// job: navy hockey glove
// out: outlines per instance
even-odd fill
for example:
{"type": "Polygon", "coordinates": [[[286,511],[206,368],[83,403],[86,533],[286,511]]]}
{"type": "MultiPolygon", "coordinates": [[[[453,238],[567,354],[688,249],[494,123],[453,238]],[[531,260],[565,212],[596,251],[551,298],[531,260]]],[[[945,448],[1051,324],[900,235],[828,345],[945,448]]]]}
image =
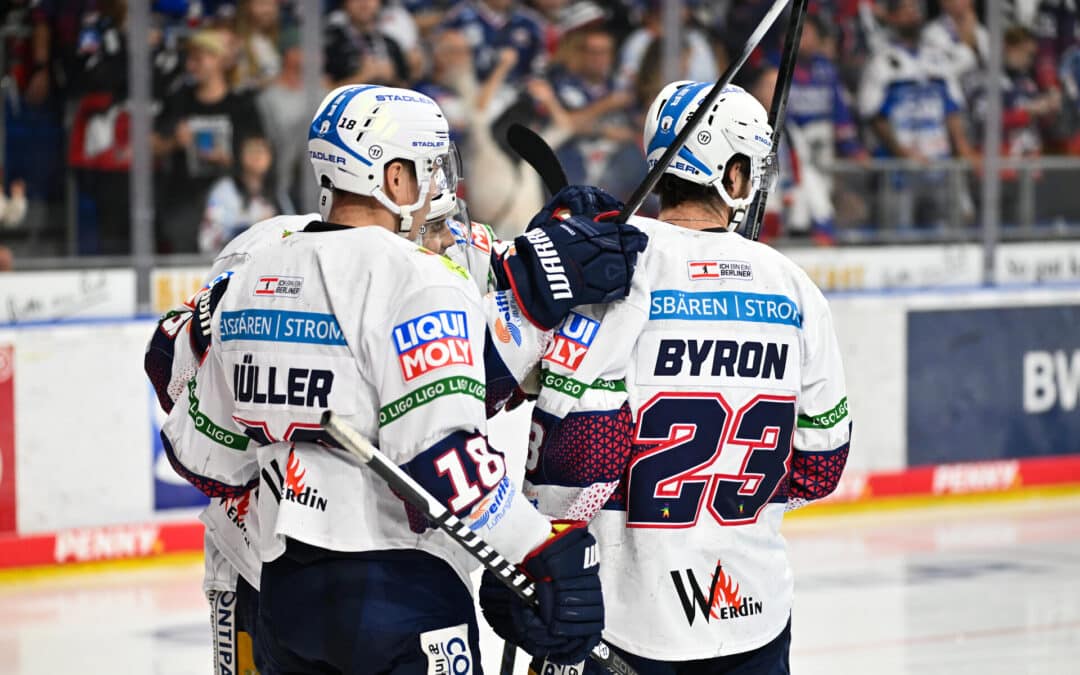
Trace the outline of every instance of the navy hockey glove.
{"type": "Polygon", "coordinates": [[[530,222],[526,230],[539,227],[554,219],[560,220],[570,215],[584,216],[595,221],[611,219],[623,210],[624,204],[605,190],[597,187],[582,185],[570,185],[562,189],[552,197],[530,222]]]}
{"type": "Polygon", "coordinates": [[[581,521],[554,521],[552,537],[524,560],[520,566],[535,581],[537,607],[528,606],[488,571],[484,573],[479,594],[480,605],[485,618],[499,636],[512,644],[519,646],[532,656],[545,656],[551,663],[570,664],[582,662],[599,642],[604,625],[604,610],[600,583],[596,540],[581,521]]]}
{"type": "Polygon", "coordinates": [[[645,249],[648,237],[631,225],[604,221],[596,222],[584,216],[573,215],[562,219],[557,218],[534,227],[514,240],[513,253],[496,257],[492,264],[499,289],[511,289],[523,314],[534,324],[545,330],[553,329],[563,320],[572,308],[581,305],[613,302],[628,295],[638,253],[645,249]]]}

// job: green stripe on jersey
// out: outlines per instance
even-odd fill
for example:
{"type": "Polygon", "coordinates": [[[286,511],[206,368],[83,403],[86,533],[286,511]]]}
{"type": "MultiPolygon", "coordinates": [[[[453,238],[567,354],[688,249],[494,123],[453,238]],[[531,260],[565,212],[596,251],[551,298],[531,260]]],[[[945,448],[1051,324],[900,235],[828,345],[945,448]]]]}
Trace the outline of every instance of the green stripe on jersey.
{"type": "Polygon", "coordinates": [[[452,376],[438,380],[411,392],[382,407],[379,412],[379,427],[385,426],[399,419],[410,411],[445,396],[457,394],[464,394],[475,398],[480,401],[485,401],[486,390],[484,384],[466,376],[452,376]]]}
{"type": "Polygon", "coordinates": [[[241,451],[247,450],[250,439],[245,435],[223,429],[199,410],[199,400],[196,395],[196,381],[193,377],[187,384],[189,399],[188,412],[197,430],[202,434],[217,443],[234,450],[241,451]]]}
{"type": "Polygon", "coordinates": [[[848,402],[845,396],[834,408],[821,414],[812,416],[804,415],[799,415],[797,423],[799,428],[827,429],[835,426],[848,417],[848,402]]]}
{"type": "Polygon", "coordinates": [[[572,397],[580,399],[588,389],[601,390],[615,392],[627,392],[624,380],[607,380],[597,379],[590,385],[570,377],[558,375],[546,370],[542,374],[541,384],[545,387],[555,390],[572,397]]]}

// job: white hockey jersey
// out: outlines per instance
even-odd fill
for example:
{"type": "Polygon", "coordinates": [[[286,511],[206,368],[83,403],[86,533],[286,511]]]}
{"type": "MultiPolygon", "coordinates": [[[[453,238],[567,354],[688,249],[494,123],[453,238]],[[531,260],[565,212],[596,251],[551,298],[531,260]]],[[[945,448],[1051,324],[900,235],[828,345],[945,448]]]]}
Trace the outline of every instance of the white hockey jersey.
{"type": "MultiPolygon", "coordinates": [[[[205,527],[204,544],[205,561],[204,590],[234,591],[238,573],[252,586],[258,590],[261,562],[253,544],[257,542],[257,489],[253,488],[236,497],[213,499],[199,516],[205,527]]],[[[193,300],[165,314],[160,320],[147,348],[147,371],[158,394],[163,410],[170,411],[198,371],[202,355],[195,352],[188,336],[196,311],[193,300]]],[[[280,216],[257,223],[235,238],[216,256],[204,290],[226,276],[225,271],[239,268],[253,251],[263,246],[270,245],[318,218],[317,214],[280,216]]],[[[190,415],[180,419],[194,425],[202,418],[190,415]]]]}
{"type": "Polygon", "coordinates": [[[212,319],[213,345],[197,375],[182,392],[163,429],[176,467],[207,494],[236,499],[257,482],[260,559],[273,560],[284,550],[284,537],[339,551],[421,549],[448,561],[466,581],[474,562],[454,542],[420,522],[373,472],[359,465],[322,432],[317,422],[323,410],[332,408],[462,516],[505,556],[516,561],[544,540],[551,528],[506,478],[502,454],[488,448],[485,439],[483,353],[484,315],[477,287],[462,268],[378,227],[327,231],[291,231],[287,237],[275,232],[230,273],[229,287],[212,319]]]}
{"type": "MultiPolygon", "coordinates": [[[[599,542],[606,611],[605,639],[637,655],[664,661],[696,660],[744,652],[766,644],[783,630],[792,608],[793,579],[780,526],[784,510],[827,495],[835,486],[847,457],[850,429],[842,365],[827,301],[799,267],[775,250],[732,233],[698,232],[643,218],[630,220],[650,237],[647,249],[639,259],[629,299],[608,307],[602,315],[567,321],[554,338],[569,342],[561,356],[553,349],[545,359],[545,386],[537,405],[568,422],[580,408],[607,409],[609,413],[572,420],[577,432],[539,441],[532,449],[526,491],[543,512],[557,516],[590,501],[589,476],[603,474],[595,483],[606,486],[620,454],[613,408],[619,404],[618,385],[592,379],[625,374],[625,391],[635,422],[623,428],[633,446],[617,489],[589,525],[599,542]],[[602,393],[608,401],[587,400],[602,393]]],[[[545,425],[542,411],[533,431],[545,425]]]]}

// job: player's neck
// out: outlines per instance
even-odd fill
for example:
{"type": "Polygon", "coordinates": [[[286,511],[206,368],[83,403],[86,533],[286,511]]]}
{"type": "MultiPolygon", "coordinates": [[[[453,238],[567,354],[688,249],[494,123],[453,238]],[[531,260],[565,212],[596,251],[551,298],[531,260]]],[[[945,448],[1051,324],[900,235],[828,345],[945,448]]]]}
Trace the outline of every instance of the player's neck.
{"type": "Polygon", "coordinates": [[[354,227],[379,226],[393,233],[398,233],[398,217],[384,208],[376,208],[360,203],[346,203],[341,205],[335,204],[332,208],[327,218],[328,222],[354,227]]]}
{"type": "Polygon", "coordinates": [[[728,228],[728,214],[690,203],[684,203],[671,208],[662,209],[658,216],[660,220],[681,227],[694,230],[705,230],[719,227],[728,228]]]}

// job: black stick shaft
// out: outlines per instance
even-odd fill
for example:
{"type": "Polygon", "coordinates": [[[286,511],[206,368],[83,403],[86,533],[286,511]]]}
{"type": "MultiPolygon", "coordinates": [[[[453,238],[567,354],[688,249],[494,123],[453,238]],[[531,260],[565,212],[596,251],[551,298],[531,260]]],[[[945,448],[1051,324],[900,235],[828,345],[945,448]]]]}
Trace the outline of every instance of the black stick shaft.
{"type": "MultiPolygon", "coordinates": [[[[618,219],[621,223],[635,213],[654,188],[673,158],[684,145],[686,141],[695,130],[699,121],[707,115],[694,115],[686,124],[636,189],[628,200],[618,219]]],[[[772,6],[744,45],[743,50],[737,59],[731,62],[712,89],[699,105],[698,110],[705,110],[712,105],[723,89],[730,84],[734,76],[745,63],[786,6],[789,0],[776,0],[772,6]]]]}
{"type": "MultiPolygon", "coordinates": [[[[776,152],[783,132],[789,91],[797,58],[802,29],[807,12],[808,0],[793,0],[792,12],[788,24],[784,46],[770,109],[770,123],[773,127],[772,138],[772,151],[776,152]]],[[[759,236],[769,192],[764,189],[759,189],[752,203],[747,217],[746,236],[752,240],[757,240],[759,236]]]]}
{"type": "MultiPolygon", "coordinates": [[[[331,411],[327,410],[322,414],[321,425],[345,449],[374,471],[398,494],[415,507],[436,526],[452,538],[525,602],[534,605],[538,602],[532,582],[512,563],[505,559],[420,485],[376,448],[370,442],[331,411]]],[[[591,651],[590,657],[617,675],[638,675],[633,668],[602,642],[591,651]]]]}
{"type": "Polygon", "coordinates": [[[507,641],[504,643],[500,666],[500,675],[513,675],[517,649],[516,646],[507,641]]]}

